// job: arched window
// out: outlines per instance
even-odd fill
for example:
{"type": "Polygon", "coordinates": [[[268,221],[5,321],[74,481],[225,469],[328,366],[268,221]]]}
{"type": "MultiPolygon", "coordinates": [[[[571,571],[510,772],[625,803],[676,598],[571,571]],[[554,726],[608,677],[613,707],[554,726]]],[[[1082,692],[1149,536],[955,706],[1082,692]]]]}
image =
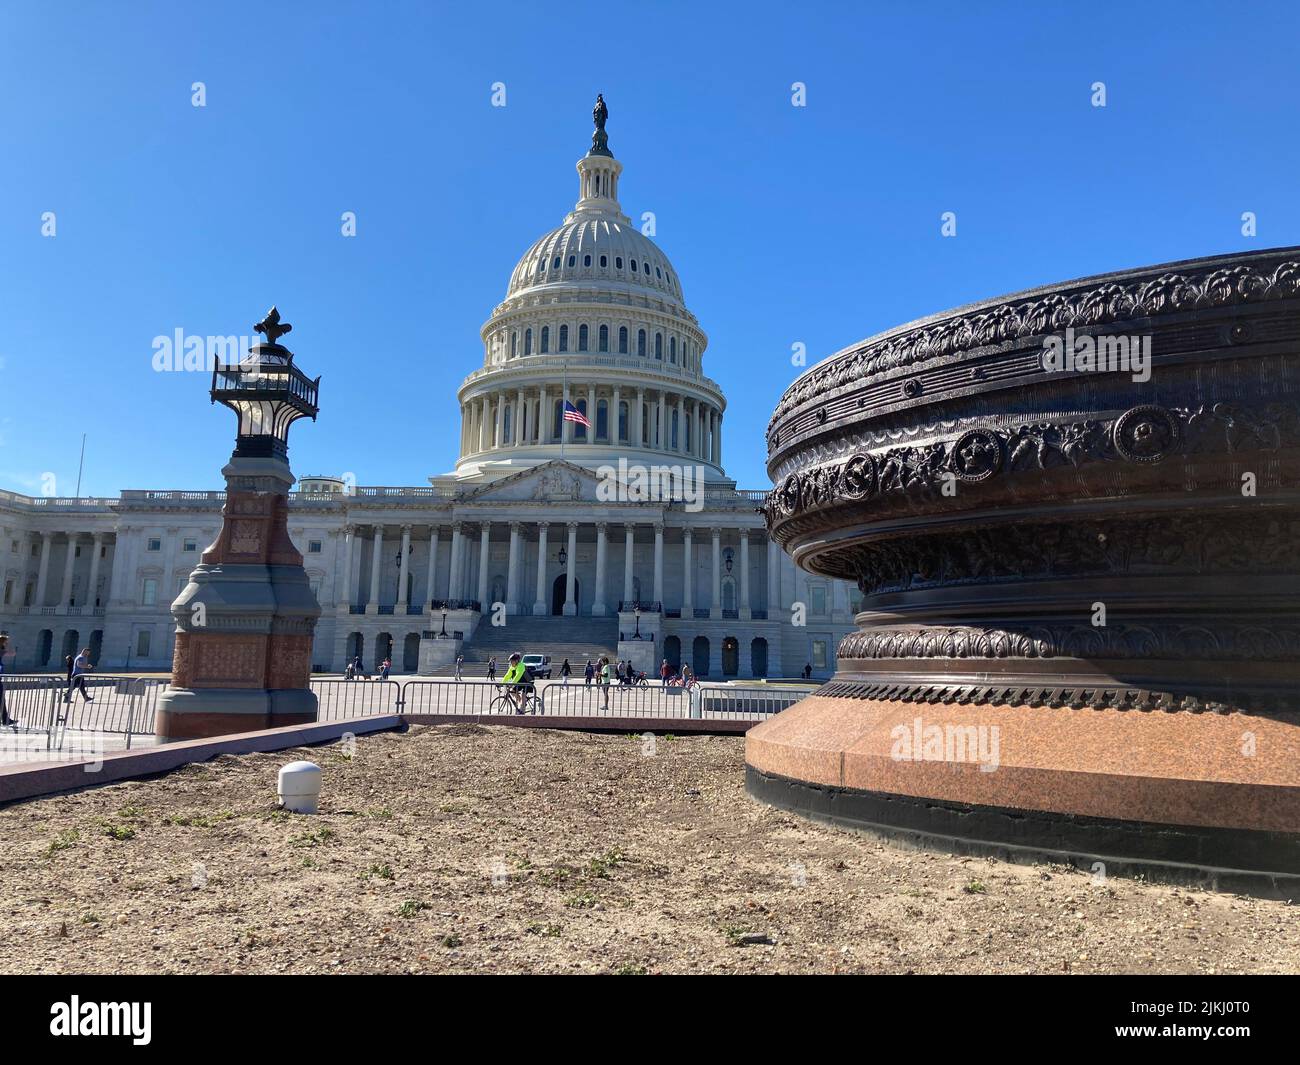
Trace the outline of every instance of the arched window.
{"type": "Polygon", "coordinates": [[[608,402],[602,399],[597,402],[597,415],[595,425],[595,437],[599,440],[608,440],[609,435],[608,422],[608,402]]]}
{"type": "Polygon", "coordinates": [[[516,330],[511,332],[510,349],[510,354],[513,359],[517,354],[517,340],[518,338],[516,330]]]}
{"type": "Polygon", "coordinates": [[[563,397],[556,399],[553,404],[553,421],[552,440],[557,441],[561,440],[563,436],[563,397]]]}
{"type": "Polygon", "coordinates": [[[603,324],[599,328],[599,351],[604,352],[608,352],[609,333],[608,326],[603,324]]]}
{"type": "Polygon", "coordinates": [[[590,267],[592,261],[591,256],[588,254],[584,256],[584,267],[590,267]]]}
{"type": "Polygon", "coordinates": [[[657,332],[655,335],[655,358],[661,360],[663,357],[663,334],[657,332]]]}
{"type": "Polygon", "coordinates": [[[617,257],[615,261],[616,265],[616,269],[621,270],[623,269],[623,260],[621,256],[617,257]]]}
{"type": "Polygon", "coordinates": [[[533,338],[532,329],[528,328],[525,332],[524,349],[524,355],[527,356],[532,354],[532,350],[533,338]]]}
{"type": "Polygon", "coordinates": [[[629,414],[629,408],[628,403],[624,401],[620,401],[618,415],[618,438],[617,442],[629,441],[629,430],[628,426],[629,414]]]}
{"type": "Polygon", "coordinates": [[[589,326],[583,323],[579,328],[578,350],[585,353],[588,349],[589,335],[589,326]]]}
{"type": "Polygon", "coordinates": [[[619,332],[619,346],[618,350],[620,354],[628,354],[628,331],[627,327],[620,327],[619,332]]]}
{"type": "Polygon", "coordinates": [[[650,273],[650,264],[647,262],[643,262],[643,270],[644,274],[648,276],[650,273]]]}
{"type": "Polygon", "coordinates": [[[659,266],[655,266],[655,274],[657,279],[662,280],[662,274],[659,266]]]}
{"type": "Polygon", "coordinates": [[[540,353],[549,353],[549,326],[544,326],[541,331],[540,340],[540,353]]]}
{"type": "Polygon", "coordinates": [[[513,410],[510,405],[506,405],[503,413],[502,436],[503,436],[502,443],[512,442],[513,436],[513,410]]]}
{"type": "Polygon", "coordinates": [[[561,257],[557,256],[554,258],[553,267],[554,269],[558,269],[561,264],[561,257]]]}
{"type": "Polygon", "coordinates": [[[641,328],[638,332],[637,354],[644,357],[647,353],[647,335],[645,330],[641,328]]]}
{"type": "Polygon", "coordinates": [[[558,352],[566,352],[568,349],[568,328],[567,324],[563,324],[559,327],[558,344],[558,352]]]}
{"type": "Polygon", "coordinates": [[[670,361],[675,364],[677,360],[677,338],[674,336],[670,338],[670,361]]]}
{"type": "Polygon", "coordinates": [[[606,268],[608,263],[607,255],[601,255],[599,260],[599,264],[601,268],[606,268]]]}
{"type": "Polygon", "coordinates": [[[569,255],[567,261],[567,266],[571,269],[575,264],[576,260],[576,256],[572,255],[569,255]]]}
{"type": "Polygon", "coordinates": [[[633,273],[637,272],[638,267],[636,259],[630,259],[630,268],[633,273]]]}
{"type": "Polygon", "coordinates": [[[642,403],[641,422],[642,429],[641,438],[641,444],[645,445],[649,443],[650,426],[650,409],[648,404],[642,403]]]}

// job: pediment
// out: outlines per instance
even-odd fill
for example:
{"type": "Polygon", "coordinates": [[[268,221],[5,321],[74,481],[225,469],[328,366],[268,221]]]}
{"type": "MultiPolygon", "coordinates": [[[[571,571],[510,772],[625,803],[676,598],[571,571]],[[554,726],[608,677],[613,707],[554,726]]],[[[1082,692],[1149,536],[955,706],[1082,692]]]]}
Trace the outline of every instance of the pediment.
{"type": "Polygon", "coordinates": [[[479,487],[464,497],[464,502],[523,501],[550,502],[598,502],[597,487],[599,480],[593,472],[583,467],[561,460],[553,460],[543,464],[500,479],[479,487]]]}

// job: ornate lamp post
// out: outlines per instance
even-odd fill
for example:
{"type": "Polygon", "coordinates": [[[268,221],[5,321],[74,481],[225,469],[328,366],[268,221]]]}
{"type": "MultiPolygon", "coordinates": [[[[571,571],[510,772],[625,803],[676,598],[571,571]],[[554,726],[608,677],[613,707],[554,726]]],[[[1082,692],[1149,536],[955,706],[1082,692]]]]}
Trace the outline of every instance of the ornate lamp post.
{"type": "Polygon", "coordinates": [[[636,622],[636,630],[634,635],[634,639],[639,640],[640,638],[639,627],[639,623],[641,612],[638,601],[638,603],[634,609],[634,613],[636,622]]]}
{"type": "Polygon", "coordinates": [[[440,634],[440,638],[447,638],[448,635],[446,629],[446,620],[448,611],[445,606],[441,609],[442,626],[440,634]]]}
{"type": "Polygon", "coordinates": [[[171,688],[159,699],[158,736],[164,740],[195,738],[315,721],[318,701],[309,688],[312,640],[320,609],[287,528],[288,492],[294,481],[287,459],[287,435],[292,422],[304,417],[316,418],[319,378],[311,381],[294,363],[294,355],[278,342],[291,328],[274,308],[254,328],[267,337],[237,364],[218,364],[212,373],[211,400],[233,410],[237,418],[236,447],[223,472],[227,485],[222,530],[171,607],[177,628],[171,688]]]}

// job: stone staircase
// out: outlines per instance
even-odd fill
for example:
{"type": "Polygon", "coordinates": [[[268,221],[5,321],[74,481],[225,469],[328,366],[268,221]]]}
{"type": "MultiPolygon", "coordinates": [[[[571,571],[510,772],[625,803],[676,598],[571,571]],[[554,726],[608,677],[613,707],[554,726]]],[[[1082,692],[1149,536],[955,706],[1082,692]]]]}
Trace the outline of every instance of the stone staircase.
{"type": "MultiPolygon", "coordinates": [[[[618,615],[603,618],[542,616],[508,616],[506,626],[493,627],[486,617],[479,625],[472,639],[463,648],[464,664],[462,676],[468,679],[482,679],[485,675],[487,662],[495,655],[498,665],[498,678],[505,672],[509,655],[516,651],[522,654],[537,653],[550,655],[554,678],[558,678],[560,665],[567,657],[575,675],[580,677],[586,660],[597,660],[604,655],[614,660],[618,644],[618,615]]],[[[431,676],[454,676],[454,666],[440,667],[431,676]]]]}

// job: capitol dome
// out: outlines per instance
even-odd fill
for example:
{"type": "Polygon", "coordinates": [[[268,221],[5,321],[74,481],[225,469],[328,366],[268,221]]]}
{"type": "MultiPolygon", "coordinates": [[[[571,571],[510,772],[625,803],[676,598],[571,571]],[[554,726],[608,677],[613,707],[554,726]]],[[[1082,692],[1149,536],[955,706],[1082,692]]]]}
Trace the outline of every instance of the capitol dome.
{"type": "Polygon", "coordinates": [[[578,163],[579,199],[562,224],[531,243],[512,271],[504,298],[482,328],[483,366],[461,384],[462,436],[457,478],[490,479],[561,457],[578,465],[603,466],[626,456],[629,462],[697,464],[709,480],[724,480],[721,462],[721,421],[726,402],[718,385],[702,373],[707,337],[684,303],[680,279],[665,254],[624,215],[617,196],[622,166],[609,150],[604,128],[605,104],[598,98],[592,148],[578,163]],[[565,420],[566,402],[581,418],[565,420]]]}

